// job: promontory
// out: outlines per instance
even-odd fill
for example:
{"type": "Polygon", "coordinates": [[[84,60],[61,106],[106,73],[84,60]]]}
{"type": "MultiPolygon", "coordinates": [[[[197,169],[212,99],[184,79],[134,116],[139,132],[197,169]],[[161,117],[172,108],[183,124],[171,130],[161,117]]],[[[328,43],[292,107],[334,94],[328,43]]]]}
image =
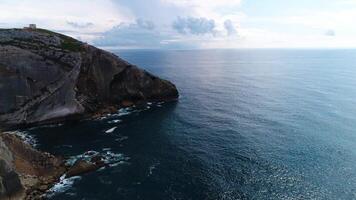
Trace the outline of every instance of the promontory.
{"type": "MultiPolygon", "coordinates": [[[[123,60],[116,55],[64,35],[43,29],[29,28],[25,29],[0,29],[0,131],[14,130],[25,127],[91,118],[114,112],[123,107],[142,105],[148,102],[159,102],[176,100],[179,95],[175,85],[123,60]]],[[[94,156],[91,161],[78,161],[72,166],[66,166],[64,158],[39,151],[22,141],[20,137],[9,133],[0,133],[0,199],[39,199],[44,192],[63,176],[73,176],[95,170],[106,165],[101,156],[94,156]]]]}
{"type": "Polygon", "coordinates": [[[42,29],[0,29],[0,128],[5,129],[24,126],[78,119],[95,115],[125,106],[151,101],[163,101],[174,100],[178,98],[178,92],[175,86],[171,82],[162,79],[123,60],[116,55],[79,41],[73,38],[57,33],[42,29]]]}

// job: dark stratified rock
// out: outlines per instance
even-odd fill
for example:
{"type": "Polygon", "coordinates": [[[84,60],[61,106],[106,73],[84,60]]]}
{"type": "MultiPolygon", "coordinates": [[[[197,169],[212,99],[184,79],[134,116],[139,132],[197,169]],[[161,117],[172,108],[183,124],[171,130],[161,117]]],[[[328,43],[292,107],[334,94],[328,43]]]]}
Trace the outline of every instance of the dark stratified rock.
{"type": "Polygon", "coordinates": [[[178,99],[178,92],[175,86],[168,81],[159,78],[121,59],[115,55],[78,41],[67,36],[41,29],[32,30],[14,29],[0,29],[0,128],[6,129],[23,125],[30,125],[55,122],[71,119],[76,119],[96,115],[111,109],[148,101],[161,101],[178,99]]]}

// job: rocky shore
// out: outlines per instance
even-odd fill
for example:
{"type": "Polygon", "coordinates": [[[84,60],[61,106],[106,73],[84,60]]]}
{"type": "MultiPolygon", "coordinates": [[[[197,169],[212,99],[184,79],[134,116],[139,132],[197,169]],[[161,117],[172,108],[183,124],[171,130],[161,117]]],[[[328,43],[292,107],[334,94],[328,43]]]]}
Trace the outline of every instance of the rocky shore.
{"type": "Polygon", "coordinates": [[[19,137],[13,134],[0,133],[0,149],[1,147],[0,156],[0,199],[40,199],[40,196],[65,173],[67,169],[62,158],[54,156],[48,153],[40,152],[34,149],[28,144],[24,143],[19,137]]]}
{"type": "MultiPolygon", "coordinates": [[[[179,94],[175,85],[123,60],[116,55],[97,48],[64,35],[41,29],[0,29],[0,131],[10,130],[38,125],[56,123],[65,121],[99,117],[105,114],[116,112],[120,108],[152,102],[177,100],[179,94]]],[[[74,164],[68,165],[62,157],[39,151],[27,144],[14,134],[0,133],[0,200],[35,199],[44,199],[43,194],[64,176],[72,177],[93,171],[111,164],[98,154],[87,151],[86,159],[78,159],[74,164]]]]}
{"type": "Polygon", "coordinates": [[[3,200],[24,200],[44,199],[47,197],[44,195],[55,183],[59,182],[61,178],[69,178],[91,172],[109,165],[110,163],[104,161],[103,157],[93,152],[87,152],[84,154],[89,159],[79,159],[74,162],[74,164],[68,164],[65,159],[59,156],[55,156],[45,152],[41,152],[35,149],[25,142],[17,135],[9,133],[0,133],[0,199],[3,200]]]}

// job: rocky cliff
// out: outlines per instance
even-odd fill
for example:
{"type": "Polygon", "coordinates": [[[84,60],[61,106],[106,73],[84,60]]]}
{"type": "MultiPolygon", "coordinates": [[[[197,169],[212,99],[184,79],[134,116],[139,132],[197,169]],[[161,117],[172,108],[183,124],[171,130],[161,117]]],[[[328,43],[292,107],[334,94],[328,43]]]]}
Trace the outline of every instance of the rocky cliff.
{"type": "Polygon", "coordinates": [[[124,106],[152,101],[161,101],[177,99],[178,92],[175,86],[168,81],[159,78],[121,59],[115,55],[76,40],[67,36],[41,29],[32,30],[16,29],[0,29],[0,128],[4,129],[22,126],[63,121],[64,120],[88,117],[124,106]]]}
{"type": "Polygon", "coordinates": [[[0,200],[21,199],[38,199],[42,193],[43,193],[63,175],[66,171],[63,159],[56,157],[47,153],[40,152],[34,149],[29,145],[25,143],[15,135],[11,134],[6,134],[0,133],[0,200]]]}
{"type": "Polygon", "coordinates": [[[10,150],[7,146],[3,141],[4,140],[0,139],[0,199],[8,199],[11,197],[19,197],[23,196],[24,189],[20,181],[19,175],[15,172],[13,164],[13,159],[14,161],[13,155],[10,150]]]}

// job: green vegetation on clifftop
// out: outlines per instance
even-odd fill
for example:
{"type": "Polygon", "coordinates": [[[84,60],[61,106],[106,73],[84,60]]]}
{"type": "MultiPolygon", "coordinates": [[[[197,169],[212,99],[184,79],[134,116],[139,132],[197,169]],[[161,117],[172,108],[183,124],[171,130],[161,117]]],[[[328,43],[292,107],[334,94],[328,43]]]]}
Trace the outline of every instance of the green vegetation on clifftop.
{"type": "Polygon", "coordinates": [[[62,49],[64,49],[70,51],[78,52],[83,50],[83,48],[82,43],[73,38],[62,34],[56,33],[46,29],[35,29],[35,31],[41,32],[58,36],[62,41],[61,45],[62,49]]]}

